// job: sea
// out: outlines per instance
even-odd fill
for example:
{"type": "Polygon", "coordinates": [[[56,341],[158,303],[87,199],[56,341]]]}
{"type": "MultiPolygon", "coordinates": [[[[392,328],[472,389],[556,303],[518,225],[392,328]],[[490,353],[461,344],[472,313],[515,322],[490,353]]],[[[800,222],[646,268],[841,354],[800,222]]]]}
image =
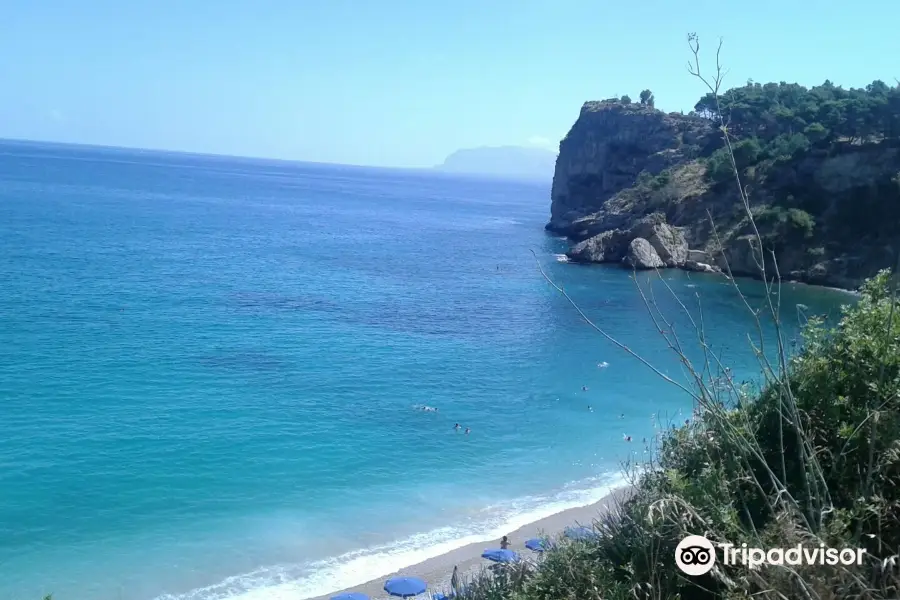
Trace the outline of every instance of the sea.
{"type": "MultiPolygon", "coordinates": [[[[56,600],[301,600],[359,584],[473,542],[484,541],[568,508],[590,504],[624,481],[623,466],[642,460],[644,439],[691,416],[691,397],[612,342],[611,336],[678,383],[688,374],[659,331],[676,332],[693,361],[703,358],[688,314],[735,377],[752,381],[760,372],[749,345],[757,326],[731,283],[721,277],[666,270],[661,279],[611,266],[580,266],[564,262],[566,242],[543,231],[549,216],[549,183],[514,182],[437,173],[27,142],[0,141],[0,600],[33,600],[51,592],[56,600]]],[[[834,319],[851,297],[839,291],[785,284],[780,303],[786,338],[794,346],[802,321],[815,313],[834,319]]],[[[768,304],[760,282],[741,281],[752,309],[768,304]]]]}

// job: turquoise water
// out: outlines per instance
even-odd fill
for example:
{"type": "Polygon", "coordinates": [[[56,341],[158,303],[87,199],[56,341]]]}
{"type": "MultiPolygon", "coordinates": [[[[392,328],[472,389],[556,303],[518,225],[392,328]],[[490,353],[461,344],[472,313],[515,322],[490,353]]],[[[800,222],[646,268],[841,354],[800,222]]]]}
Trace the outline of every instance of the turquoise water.
{"type": "MultiPolygon", "coordinates": [[[[487,539],[564,508],[595,501],[619,480],[619,465],[638,445],[623,442],[625,432],[638,439],[653,434],[653,414],[690,413],[690,400],[586,327],[566,301],[540,277],[533,254],[599,324],[677,379],[683,375],[654,328],[626,270],[559,263],[565,244],[541,230],[549,212],[548,187],[411,172],[159,153],[2,142],[0,157],[0,598],[29,599],[50,591],[62,599],[302,599],[353,585],[476,540],[487,539]],[[455,422],[472,429],[469,436],[452,429],[455,422]],[[414,409],[420,403],[439,408],[437,413],[414,409]]],[[[753,326],[723,279],[669,272],[667,281],[682,298],[702,297],[708,335],[739,375],[752,373],[744,336],[753,326]]],[[[803,302],[811,312],[832,312],[845,295],[799,286],[785,289],[786,314],[803,302]]],[[[745,284],[753,303],[762,301],[758,283],[745,284]]],[[[660,305],[675,315],[675,302],[661,294],[660,305]]]]}

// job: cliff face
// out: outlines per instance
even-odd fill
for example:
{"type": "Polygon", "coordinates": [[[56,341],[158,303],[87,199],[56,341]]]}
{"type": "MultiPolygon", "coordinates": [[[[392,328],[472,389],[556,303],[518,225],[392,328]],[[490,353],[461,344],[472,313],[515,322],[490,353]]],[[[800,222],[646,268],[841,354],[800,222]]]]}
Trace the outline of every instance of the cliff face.
{"type": "Polygon", "coordinates": [[[675,114],[669,114],[638,104],[626,104],[607,102],[588,102],[582,107],[580,116],[560,145],[551,193],[551,220],[547,228],[558,233],[578,235],[568,227],[576,220],[600,209],[607,200],[618,192],[632,186],[642,171],[655,175],[667,168],[686,161],[697,151],[697,145],[712,131],[706,120],[675,114]]]}
{"type": "MultiPolygon", "coordinates": [[[[705,271],[729,268],[735,275],[759,276],[751,244],[755,238],[732,177],[710,177],[710,155],[721,146],[721,134],[704,118],[661,112],[645,106],[603,102],[586,102],[576,123],[561,144],[552,186],[551,219],[546,228],[576,242],[567,254],[571,260],[581,262],[615,262],[639,268],[656,268],[659,264],[705,271]]],[[[774,252],[783,279],[853,289],[880,269],[894,266],[900,245],[900,143],[884,140],[870,143],[847,143],[797,154],[790,160],[772,160],[748,167],[742,174],[765,248],[774,252]]]]}

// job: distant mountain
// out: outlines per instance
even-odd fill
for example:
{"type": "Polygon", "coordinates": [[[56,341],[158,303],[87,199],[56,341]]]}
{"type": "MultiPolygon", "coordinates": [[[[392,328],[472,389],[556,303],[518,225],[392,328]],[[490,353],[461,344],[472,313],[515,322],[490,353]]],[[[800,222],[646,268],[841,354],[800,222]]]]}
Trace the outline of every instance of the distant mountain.
{"type": "Polygon", "coordinates": [[[447,157],[443,163],[434,168],[445,172],[466,173],[516,179],[543,180],[548,181],[552,180],[558,153],[546,149],[510,146],[484,147],[458,150],[447,157]]]}

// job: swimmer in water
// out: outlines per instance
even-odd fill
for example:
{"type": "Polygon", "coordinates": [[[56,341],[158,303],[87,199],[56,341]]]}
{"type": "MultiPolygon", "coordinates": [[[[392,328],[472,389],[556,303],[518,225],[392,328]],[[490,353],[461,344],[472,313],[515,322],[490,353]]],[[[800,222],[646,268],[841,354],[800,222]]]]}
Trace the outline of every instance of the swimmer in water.
{"type": "Polygon", "coordinates": [[[619,417],[620,419],[624,419],[625,418],[625,414],[623,413],[621,413],[619,417]]]}
{"type": "Polygon", "coordinates": [[[590,405],[587,406],[588,411],[592,411],[592,406],[590,405]]]}
{"type": "Polygon", "coordinates": [[[582,386],[582,391],[586,391],[588,390],[587,386],[582,386]]]}
{"type": "Polygon", "coordinates": [[[629,442],[633,441],[632,440],[632,437],[629,435],[627,435],[623,434],[623,437],[624,441],[629,442]]]}
{"type": "Polygon", "coordinates": [[[464,432],[467,436],[470,432],[470,428],[467,427],[464,432]]]}
{"type": "Polygon", "coordinates": [[[454,426],[454,430],[459,430],[461,427],[459,423],[456,423],[454,426]]]}

